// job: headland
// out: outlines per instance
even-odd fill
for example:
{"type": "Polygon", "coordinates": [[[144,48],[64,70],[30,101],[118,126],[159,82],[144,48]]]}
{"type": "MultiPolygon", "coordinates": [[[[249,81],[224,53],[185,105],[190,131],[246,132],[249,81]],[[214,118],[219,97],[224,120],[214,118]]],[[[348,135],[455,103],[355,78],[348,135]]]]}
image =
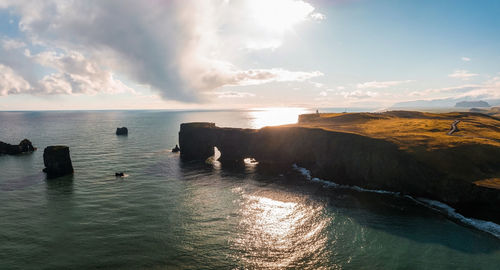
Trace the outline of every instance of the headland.
{"type": "Polygon", "coordinates": [[[253,158],[260,163],[277,164],[296,164],[311,171],[312,176],[340,184],[358,186],[369,189],[377,189],[398,192],[416,197],[428,198],[446,203],[456,208],[462,214],[500,223],[500,214],[497,209],[500,204],[500,129],[500,118],[485,113],[469,112],[437,113],[427,113],[411,111],[391,111],[380,113],[355,113],[311,114],[301,115],[297,124],[256,129],[222,128],[212,123],[189,123],[181,124],[179,139],[182,160],[204,160],[213,155],[215,146],[221,151],[220,161],[227,164],[241,162],[246,158],[253,158]],[[454,124],[456,129],[450,134],[454,124]]]}

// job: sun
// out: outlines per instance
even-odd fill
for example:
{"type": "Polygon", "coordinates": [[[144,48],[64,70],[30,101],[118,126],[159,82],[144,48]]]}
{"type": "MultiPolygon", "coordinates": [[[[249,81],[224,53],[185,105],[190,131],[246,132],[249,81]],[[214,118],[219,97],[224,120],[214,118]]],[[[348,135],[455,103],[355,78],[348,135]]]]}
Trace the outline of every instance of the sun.
{"type": "Polygon", "coordinates": [[[291,30],[293,26],[307,19],[309,15],[313,12],[314,8],[312,5],[303,1],[289,0],[275,0],[271,1],[265,0],[248,0],[246,3],[249,13],[255,24],[268,30],[274,32],[282,33],[286,31],[291,30]]]}

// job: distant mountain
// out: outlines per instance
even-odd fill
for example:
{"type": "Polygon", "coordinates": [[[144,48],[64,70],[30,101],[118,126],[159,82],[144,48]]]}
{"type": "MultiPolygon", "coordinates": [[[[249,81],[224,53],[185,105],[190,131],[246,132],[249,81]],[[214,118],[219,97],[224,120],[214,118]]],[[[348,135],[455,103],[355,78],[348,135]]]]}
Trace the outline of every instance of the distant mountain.
{"type": "MultiPolygon", "coordinates": [[[[390,107],[391,109],[398,108],[447,108],[456,107],[457,103],[466,102],[479,102],[470,97],[462,97],[460,98],[434,99],[435,100],[416,100],[412,101],[400,102],[394,104],[390,107]]],[[[486,107],[493,106],[500,106],[500,99],[483,99],[482,103],[483,102],[487,103],[486,107]]],[[[469,105],[464,107],[482,107],[484,106],[474,105],[469,105]]]]}
{"type": "Polygon", "coordinates": [[[481,113],[486,114],[491,116],[500,117],[500,107],[493,107],[488,110],[488,109],[472,108],[468,111],[472,112],[481,113]]]}
{"type": "Polygon", "coordinates": [[[467,108],[476,107],[490,107],[490,105],[488,102],[482,101],[460,101],[462,102],[457,102],[455,105],[455,107],[467,108]]]}
{"type": "Polygon", "coordinates": [[[441,107],[439,108],[448,107],[453,107],[459,100],[453,98],[449,98],[447,99],[425,100],[418,100],[402,102],[396,103],[391,106],[391,108],[426,108],[441,107]]]}

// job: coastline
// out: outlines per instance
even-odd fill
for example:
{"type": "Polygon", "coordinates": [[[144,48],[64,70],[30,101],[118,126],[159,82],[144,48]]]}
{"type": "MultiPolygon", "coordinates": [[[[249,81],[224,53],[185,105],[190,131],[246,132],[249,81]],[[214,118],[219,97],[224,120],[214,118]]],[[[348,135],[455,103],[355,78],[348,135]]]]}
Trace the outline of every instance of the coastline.
{"type": "MultiPolygon", "coordinates": [[[[500,224],[489,221],[466,217],[456,212],[456,209],[444,203],[437,201],[424,198],[415,198],[409,195],[404,195],[403,197],[407,198],[416,203],[436,211],[461,224],[465,225],[492,235],[499,239],[500,239],[500,224]]],[[[401,193],[383,190],[377,190],[367,189],[357,186],[342,185],[331,181],[324,180],[311,176],[311,172],[305,168],[300,167],[293,163],[292,168],[304,176],[307,180],[321,184],[329,188],[350,189],[359,192],[366,192],[382,194],[401,197],[401,193]]]]}
{"type": "MultiPolygon", "coordinates": [[[[299,124],[255,129],[221,128],[212,123],[189,123],[181,124],[179,139],[181,150],[181,159],[185,161],[204,160],[214,155],[214,146],[221,152],[220,162],[228,164],[241,162],[246,158],[253,158],[259,163],[296,165],[308,169],[314,177],[353,187],[358,187],[365,190],[382,190],[410,196],[414,198],[426,198],[446,204],[455,209],[461,215],[499,223],[500,217],[497,208],[500,202],[500,190],[475,184],[475,180],[498,177],[500,169],[497,161],[500,151],[493,139],[491,144],[485,143],[481,144],[466,137],[442,135],[440,130],[434,131],[437,137],[425,143],[432,146],[428,149],[420,145],[405,147],[411,139],[399,144],[394,140],[399,134],[389,129],[390,138],[383,138],[340,129],[326,129],[302,120],[299,124]],[[443,145],[444,140],[450,140],[453,144],[443,145]]],[[[414,112],[389,112],[380,114],[340,114],[343,124],[359,124],[360,120],[364,123],[389,116],[391,119],[415,121],[415,117],[430,117],[426,114],[414,112]]],[[[462,117],[465,126],[471,122],[467,117],[483,117],[479,114],[463,113],[453,113],[451,117],[462,117]]],[[[443,117],[439,121],[448,128],[449,114],[438,114],[431,117],[443,117]]],[[[332,119],[320,119],[328,122],[332,119]]],[[[320,115],[310,115],[314,118],[320,115]]]]}

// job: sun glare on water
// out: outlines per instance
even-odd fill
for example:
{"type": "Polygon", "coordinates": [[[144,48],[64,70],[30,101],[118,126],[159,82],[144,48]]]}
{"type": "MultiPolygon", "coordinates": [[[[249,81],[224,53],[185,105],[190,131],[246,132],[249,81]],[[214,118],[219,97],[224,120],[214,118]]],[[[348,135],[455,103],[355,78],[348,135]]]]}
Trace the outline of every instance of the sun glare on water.
{"type": "Polygon", "coordinates": [[[244,251],[239,258],[246,264],[258,269],[269,269],[302,268],[307,265],[314,264],[316,260],[320,261],[328,256],[329,251],[324,248],[328,237],[325,231],[331,221],[329,218],[322,216],[324,205],[309,201],[305,198],[294,194],[270,192],[247,194],[242,193],[241,210],[242,219],[238,227],[239,235],[231,241],[233,249],[244,251]]]}
{"type": "Polygon", "coordinates": [[[250,118],[252,128],[261,128],[267,126],[273,126],[297,123],[299,115],[312,112],[310,110],[303,108],[263,108],[261,109],[253,109],[248,112],[250,118]]]}

